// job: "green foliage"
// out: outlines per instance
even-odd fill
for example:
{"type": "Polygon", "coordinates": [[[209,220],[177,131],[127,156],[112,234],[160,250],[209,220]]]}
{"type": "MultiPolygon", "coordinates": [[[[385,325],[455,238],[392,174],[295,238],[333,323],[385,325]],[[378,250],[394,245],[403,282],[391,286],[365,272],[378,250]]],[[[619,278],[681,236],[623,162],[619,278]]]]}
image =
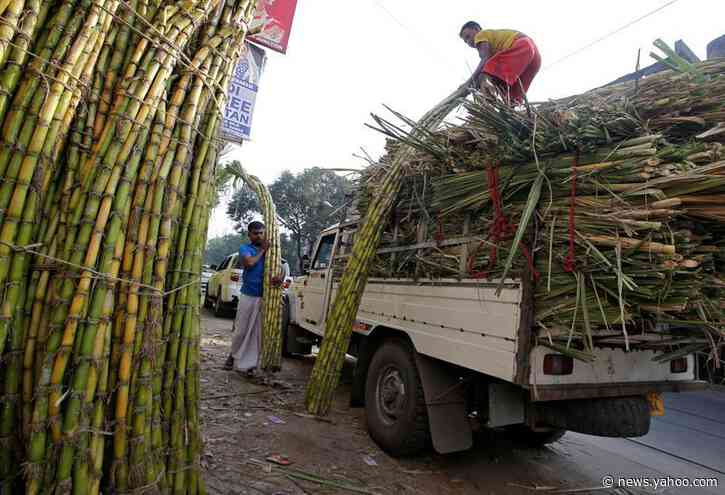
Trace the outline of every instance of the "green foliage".
{"type": "Polygon", "coordinates": [[[210,239],[207,244],[204,254],[204,264],[212,265],[218,265],[223,261],[225,257],[239,250],[240,246],[248,241],[247,235],[245,234],[234,233],[210,239]]]}
{"type": "Polygon", "coordinates": [[[290,268],[291,275],[296,276],[301,275],[300,263],[300,259],[297,252],[295,243],[289,235],[282,233],[280,236],[280,242],[281,246],[282,258],[286,260],[290,268]]]}
{"type": "MultiPolygon", "coordinates": [[[[269,187],[281,225],[290,233],[287,240],[282,239],[282,255],[288,262],[293,273],[299,272],[299,262],[305,250],[309,249],[321,230],[338,221],[337,215],[332,215],[344,204],[349,181],[333,172],[314,167],[297,174],[285,171],[269,187]]],[[[254,192],[243,184],[236,189],[227,209],[227,214],[234,223],[237,231],[244,232],[248,223],[259,216],[260,209],[254,192]]]]}

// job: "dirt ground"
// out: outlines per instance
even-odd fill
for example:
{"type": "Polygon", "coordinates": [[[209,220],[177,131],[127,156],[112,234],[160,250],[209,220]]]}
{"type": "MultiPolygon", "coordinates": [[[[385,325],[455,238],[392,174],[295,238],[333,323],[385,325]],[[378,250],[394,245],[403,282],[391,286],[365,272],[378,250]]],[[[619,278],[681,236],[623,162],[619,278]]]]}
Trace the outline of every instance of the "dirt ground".
{"type": "Polygon", "coordinates": [[[349,408],[349,378],[352,366],[349,362],[330,415],[323,421],[306,415],[304,407],[304,388],[314,362],[314,357],[285,360],[280,378],[289,387],[277,388],[258,385],[239,375],[222,369],[231,337],[231,319],[217,319],[205,310],[203,321],[205,327],[202,345],[201,411],[205,445],[204,464],[207,489],[210,494],[253,494],[276,495],[357,493],[466,495],[471,494],[532,494],[535,487],[554,489],[579,488],[596,486],[591,478],[577,473],[567,473],[567,458],[576,445],[558,443],[546,448],[535,449],[513,444],[506,438],[491,433],[478,439],[472,451],[442,457],[432,452],[410,459],[395,459],[382,452],[370,438],[366,430],[364,408],[349,408]],[[272,454],[283,454],[293,463],[284,468],[264,460],[272,454]]]}

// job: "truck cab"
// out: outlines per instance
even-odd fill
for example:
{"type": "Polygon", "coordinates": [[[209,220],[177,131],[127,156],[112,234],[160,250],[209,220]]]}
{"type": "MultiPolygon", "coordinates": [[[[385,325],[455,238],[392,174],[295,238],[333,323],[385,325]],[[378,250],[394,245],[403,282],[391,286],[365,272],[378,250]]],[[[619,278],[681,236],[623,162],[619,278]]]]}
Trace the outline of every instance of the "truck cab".
{"type": "MultiPolygon", "coordinates": [[[[375,442],[392,455],[411,455],[431,444],[439,454],[470,449],[474,430],[500,427],[537,445],[552,442],[569,430],[598,436],[635,437],[647,434],[651,416],[663,414],[662,392],[703,389],[704,383],[696,379],[694,355],[659,363],[656,350],[632,350],[627,352],[617,347],[597,347],[594,361],[583,361],[534,339],[534,301],[532,284],[525,279],[490,280],[369,278],[352,331],[348,354],[355,357],[351,404],[365,407],[368,429],[375,442]]],[[[303,276],[294,279],[288,293],[284,323],[285,353],[309,353],[312,342],[324,338],[326,321],[346,260],[351,254],[357,222],[351,221],[326,228],[317,240],[303,276]]],[[[423,246],[392,247],[405,257],[423,246]]]]}

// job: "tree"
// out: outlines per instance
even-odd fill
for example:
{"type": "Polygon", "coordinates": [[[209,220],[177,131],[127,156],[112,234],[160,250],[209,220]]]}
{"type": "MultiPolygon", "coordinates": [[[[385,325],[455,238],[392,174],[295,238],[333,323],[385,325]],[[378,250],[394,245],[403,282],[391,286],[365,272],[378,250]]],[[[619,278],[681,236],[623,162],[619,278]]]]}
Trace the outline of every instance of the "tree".
{"type": "Polygon", "coordinates": [[[213,238],[208,240],[204,256],[204,263],[211,265],[218,265],[230,254],[237,252],[240,246],[248,241],[247,234],[236,233],[234,234],[229,234],[219,237],[213,238]]]}
{"type": "Polygon", "coordinates": [[[243,182],[235,191],[232,198],[227,208],[227,215],[233,220],[235,231],[242,233],[246,233],[248,225],[251,221],[258,219],[261,215],[261,210],[256,193],[245,184],[243,182]]]}
{"type": "Polygon", "coordinates": [[[301,270],[299,268],[300,264],[300,260],[298,257],[295,244],[289,235],[282,233],[280,237],[280,241],[282,253],[282,258],[286,260],[290,268],[291,275],[296,276],[301,274],[301,270]]]}
{"type": "MultiPolygon", "coordinates": [[[[288,261],[292,270],[296,267],[301,270],[301,262],[303,251],[309,249],[321,230],[338,220],[332,214],[345,204],[346,189],[349,185],[348,180],[330,171],[314,167],[297,174],[285,170],[269,188],[276,206],[280,223],[290,234],[293,246],[293,253],[283,247],[283,255],[288,261]],[[294,253],[294,265],[291,261],[294,253]]],[[[254,193],[247,188],[241,187],[234,193],[227,210],[227,214],[235,223],[236,230],[241,231],[246,228],[246,222],[259,214],[259,206],[254,193]]]]}

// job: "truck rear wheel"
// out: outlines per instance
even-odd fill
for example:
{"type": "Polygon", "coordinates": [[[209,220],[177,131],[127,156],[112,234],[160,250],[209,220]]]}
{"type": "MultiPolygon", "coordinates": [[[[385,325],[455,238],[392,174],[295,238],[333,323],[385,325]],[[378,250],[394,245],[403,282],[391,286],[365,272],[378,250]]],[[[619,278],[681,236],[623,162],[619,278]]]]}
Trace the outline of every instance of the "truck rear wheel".
{"type": "Polygon", "coordinates": [[[637,437],[646,435],[649,431],[651,418],[648,403],[644,397],[613,397],[582,400],[560,401],[540,405],[542,414],[537,416],[542,423],[554,427],[591,435],[610,437],[637,437]]]}
{"type": "Polygon", "coordinates": [[[365,404],[367,424],[370,435],[382,449],[394,456],[414,455],[425,449],[430,441],[430,433],[423,389],[415,362],[414,351],[408,343],[402,340],[397,339],[384,342],[375,353],[369,367],[366,382],[365,404]]]}

